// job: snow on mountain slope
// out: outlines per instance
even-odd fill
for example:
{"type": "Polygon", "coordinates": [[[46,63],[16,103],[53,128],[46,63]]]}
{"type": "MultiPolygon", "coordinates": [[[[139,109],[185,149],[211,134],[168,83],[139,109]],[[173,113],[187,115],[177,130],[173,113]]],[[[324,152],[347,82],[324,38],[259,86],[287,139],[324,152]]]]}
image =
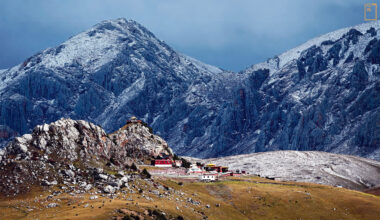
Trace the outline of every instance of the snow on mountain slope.
{"type": "Polygon", "coordinates": [[[102,22],[72,38],[57,47],[45,50],[31,57],[21,64],[1,73],[0,96],[0,123],[5,128],[2,143],[17,134],[29,133],[35,125],[51,122],[63,117],[86,120],[103,126],[108,133],[120,127],[130,116],[135,115],[150,124],[156,133],[164,138],[177,154],[201,157],[210,157],[276,150],[315,150],[357,155],[380,160],[380,95],[380,57],[379,22],[368,23],[337,31],[312,40],[275,58],[237,73],[222,70],[176,52],[141,25],[133,21],[121,19],[102,22]]]}
{"type": "Polygon", "coordinates": [[[197,67],[197,68],[206,72],[209,72],[214,74],[218,74],[223,72],[220,68],[207,64],[203,63],[200,61],[186,55],[182,54],[181,55],[182,60],[183,58],[183,62],[187,63],[191,63],[197,67]]]}
{"type": "Polygon", "coordinates": [[[365,33],[369,28],[374,27],[379,28],[380,22],[378,21],[373,21],[361,24],[350,27],[343,28],[317,37],[310,40],[275,57],[265,62],[252,65],[252,66],[245,71],[253,71],[264,68],[271,70],[271,72],[279,69],[283,67],[290,62],[299,58],[301,54],[301,52],[315,45],[320,46],[322,42],[331,41],[335,41],[342,37],[345,34],[351,30],[349,29],[355,29],[363,33],[365,33]]]}
{"type": "Polygon", "coordinates": [[[335,186],[341,186],[353,189],[362,189],[375,187],[380,185],[380,162],[352,156],[335,154],[323,152],[309,151],[300,152],[298,151],[277,151],[273,152],[268,152],[216,158],[202,160],[191,158],[188,159],[206,163],[212,163],[230,167],[229,169],[235,171],[236,169],[248,171],[252,174],[259,175],[262,177],[274,178],[278,180],[305,182],[310,182],[335,186]]]}

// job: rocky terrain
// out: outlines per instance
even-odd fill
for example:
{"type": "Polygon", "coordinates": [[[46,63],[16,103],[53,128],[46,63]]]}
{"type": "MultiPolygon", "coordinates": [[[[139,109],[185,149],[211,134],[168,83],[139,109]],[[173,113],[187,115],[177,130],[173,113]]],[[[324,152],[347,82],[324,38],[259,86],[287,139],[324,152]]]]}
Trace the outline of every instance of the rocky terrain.
{"type": "Polygon", "coordinates": [[[164,140],[150,132],[149,127],[141,122],[130,122],[110,136],[100,127],[86,121],[66,119],[61,119],[53,123],[36,126],[31,134],[27,134],[16,138],[0,151],[0,193],[9,196],[13,196],[30,191],[33,186],[59,186],[64,192],[88,191],[95,187],[107,193],[114,193],[117,189],[128,186],[128,181],[135,179],[141,179],[136,168],[131,168],[132,164],[141,164],[147,159],[151,159],[158,156],[172,156],[172,152],[164,140]],[[125,173],[126,171],[133,174],[125,173]]]}
{"type": "Polygon", "coordinates": [[[117,19],[103,22],[71,38],[57,47],[47,49],[27,59],[21,64],[0,73],[0,121],[2,125],[3,144],[17,134],[30,133],[36,125],[55,121],[62,117],[85,120],[101,125],[109,133],[122,126],[127,118],[134,114],[151,125],[155,132],[164,138],[177,154],[205,158],[277,150],[313,150],[355,155],[380,160],[380,102],[379,98],[380,84],[379,21],[343,29],[318,37],[280,55],[237,73],[226,71],[200,62],[175,51],[137,22],[123,19],[117,19]]]}
{"type": "Polygon", "coordinates": [[[322,152],[310,151],[298,152],[300,151],[276,151],[274,152],[267,152],[216,158],[202,160],[193,158],[188,158],[189,160],[207,163],[212,163],[227,166],[233,171],[240,170],[244,170],[254,175],[258,175],[262,177],[271,178],[278,180],[304,182],[309,182],[327,185],[336,186],[360,190],[372,188],[380,186],[380,162],[359,157],[322,152]]]}

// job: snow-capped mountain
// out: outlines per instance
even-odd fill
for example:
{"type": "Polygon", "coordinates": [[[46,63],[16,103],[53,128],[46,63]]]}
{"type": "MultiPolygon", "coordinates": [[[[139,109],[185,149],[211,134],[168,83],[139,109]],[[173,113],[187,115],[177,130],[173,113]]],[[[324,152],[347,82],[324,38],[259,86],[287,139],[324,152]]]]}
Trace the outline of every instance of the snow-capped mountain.
{"type": "Polygon", "coordinates": [[[45,50],[29,58],[25,62],[2,73],[0,89],[1,101],[1,119],[3,124],[7,125],[20,133],[25,133],[38,124],[53,121],[63,116],[73,118],[86,118],[104,125],[107,130],[111,131],[121,126],[131,115],[144,116],[150,123],[168,108],[183,101],[181,95],[187,92],[191,83],[197,80],[197,84],[203,83],[222,70],[204,64],[175,52],[163,42],[155,38],[153,34],[135,22],[122,19],[110,21],[105,21],[74,37],[57,47],[45,50]]]}
{"type": "MultiPolygon", "coordinates": [[[[122,19],[103,22],[63,43],[58,47],[45,50],[31,57],[21,64],[1,73],[0,96],[0,123],[19,134],[28,133],[35,125],[54,121],[62,117],[87,120],[102,125],[108,133],[121,127],[129,116],[135,115],[152,125],[154,131],[164,138],[177,154],[201,157],[209,157],[275,150],[317,150],[358,155],[380,160],[380,80],[380,40],[377,40],[380,24],[375,22],[344,29],[319,37],[268,61],[251,67],[239,73],[224,71],[176,52],[137,22],[122,19]]],[[[5,139],[15,136],[7,133],[5,139]]]]}
{"type": "Polygon", "coordinates": [[[266,151],[271,150],[315,150],[358,155],[380,160],[380,86],[379,51],[380,41],[378,40],[379,22],[373,22],[339,30],[309,41],[298,47],[282,54],[261,64],[255,65],[241,73],[247,76],[251,85],[247,85],[242,91],[252,92],[257,98],[236,98],[245,104],[251,100],[255,100],[253,105],[245,105],[237,111],[244,112],[239,115],[244,125],[249,127],[248,132],[244,134],[238,144],[234,145],[226,155],[230,154],[266,151]],[[247,110],[256,112],[252,118],[246,115],[247,110]]]}

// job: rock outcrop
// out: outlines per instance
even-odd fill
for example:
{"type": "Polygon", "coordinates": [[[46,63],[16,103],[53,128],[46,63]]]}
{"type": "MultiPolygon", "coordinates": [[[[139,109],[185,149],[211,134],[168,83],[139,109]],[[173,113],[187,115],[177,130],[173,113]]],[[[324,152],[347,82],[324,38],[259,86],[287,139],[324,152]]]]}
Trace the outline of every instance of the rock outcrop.
{"type": "Polygon", "coordinates": [[[110,136],[100,127],[91,123],[81,120],[61,119],[53,123],[36,126],[31,134],[26,134],[13,140],[0,153],[0,192],[9,195],[27,191],[34,185],[54,186],[64,184],[74,184],[82,190],[87,191],[91,189],[93,185],[102,188],[106,193],[111,193],[125,185],[131,177],[124,175],[123,171],[134,163],[141,164],[144,160],[159,156],[172,156],[172,151],[164,140],[150,132],[146,124],[142,122],[130,123],[110,136]]]}

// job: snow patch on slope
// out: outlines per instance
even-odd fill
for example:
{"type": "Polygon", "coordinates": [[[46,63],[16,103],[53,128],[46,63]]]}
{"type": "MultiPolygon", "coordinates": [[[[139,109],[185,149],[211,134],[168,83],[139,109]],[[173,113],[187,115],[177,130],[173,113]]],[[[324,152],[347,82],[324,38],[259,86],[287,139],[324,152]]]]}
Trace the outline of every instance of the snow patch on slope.
{"type": "Polygon", "coordinates": [[[206,64],[196,59],[183,54],[180,54],[181,58],[188,64],[191,63],[195,65],[199,70],[203,70],[202,71],[207,73],[208,72],[215,74],[218,74],[224,71],[219,68],[208,64],[206,64]]]}
{"type": "Polygon", "coordinates": [[[353,156],[333,154],[324,152],[310,151],[274,151],[272,152],[257,153],[200,160],[195,158],[195,161],[199,161],[227,166],[232,170],[245,170],[253,174],[273,178],[280,180],[303,182],[310,182],[335,186],[339,185],[347,188],[358,189],[370,188],[380,185],[380,162],[353,156]]]}
{"type": "Polygon", "coordinates": [[[124,33],[128,31],[120,22],[126,22],[126,20],[115,20],[111,21],[105,21],[85,32],[83,32],[71,38],[60,46],[60,51],[56,54],[50,54],[41,62],[48,68],[64,67],[69,64],[74,60],[80,64],[87,67],[86,71],[95,71],[102,66],[117,57],[119,50],[117,42],[119,38],[125,36],[124,33]],[[98,27],[104,25],[109,25],[109,29],[105,28],[103,32],[95,31],[98,27]],[[121,31],[114,31],[113,28],[119,28],[121,31]]]}

